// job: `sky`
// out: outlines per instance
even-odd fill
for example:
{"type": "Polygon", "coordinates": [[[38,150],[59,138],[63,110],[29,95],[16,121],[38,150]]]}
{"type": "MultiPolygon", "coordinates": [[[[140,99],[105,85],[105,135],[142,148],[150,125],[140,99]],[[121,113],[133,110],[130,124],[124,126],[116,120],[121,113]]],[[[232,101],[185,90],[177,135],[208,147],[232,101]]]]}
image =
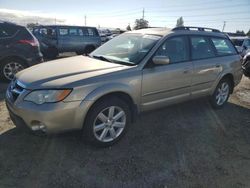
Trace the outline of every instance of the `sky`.
{"type": "Polygon", "coordinates": [[[22,24],[26,24],[30,22],[37,22],[40,24],[54,24],[85,25],[85,15],[86,17],[86,24],[90,26],[112,28],[120,28],[125,29],[129,23],[133,28],[135,20],[143,17],[143,8],[144,10],[144,19],[148,20],[151,27],[167,27],[171,28],[175,27],[177,19],[182,16],[184,21],[184,25],[189,26],[198,26],[215,28],[222,30],[222,29],[225,22],[225,27],[224,31],[230,32],[234,32],[237,30],[244,30],[246,33],[250,28],[250,0],[114,0],[110,1],[96,0],[62,0],[58,1],[48,0],[0,0],[0,20],[6,20],[16,22],[22,24]]]}

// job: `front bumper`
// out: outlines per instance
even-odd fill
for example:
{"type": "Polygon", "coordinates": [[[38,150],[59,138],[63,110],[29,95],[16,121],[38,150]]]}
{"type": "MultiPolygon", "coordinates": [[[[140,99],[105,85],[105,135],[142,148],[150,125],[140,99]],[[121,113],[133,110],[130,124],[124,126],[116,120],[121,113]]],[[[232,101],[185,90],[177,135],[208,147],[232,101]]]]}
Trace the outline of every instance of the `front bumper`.
{"type": "Polygon", "coordinates": [[[90,101],[80,101],[66,102],[50,103],[39,105],[23,100],[23,96],[27,94],[25,90],[14,102],[11,97],[10,89],[8,89],[6,93],[6,104],[11,118],[16,125],[20,127],[25,125],[29,128],[34,131],[41,130],[47,133],[57,133],[71,130],[82,129],[83,123],[88,110],[92,102],[90,101]]]}

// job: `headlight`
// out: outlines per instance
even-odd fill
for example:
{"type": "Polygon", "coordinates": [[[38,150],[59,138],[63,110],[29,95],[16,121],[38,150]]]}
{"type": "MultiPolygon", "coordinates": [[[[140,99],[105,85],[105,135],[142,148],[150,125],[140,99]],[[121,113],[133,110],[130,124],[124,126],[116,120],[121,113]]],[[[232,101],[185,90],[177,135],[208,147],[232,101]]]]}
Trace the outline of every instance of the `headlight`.
{"type": "Polygon", "coordinates": [[[29,101],[38,104],[51,103],[58,102],[63,100],[69,95],[72,90],[68,89],[64,89],[66,90],[37,90],[33,91],[27,95],[24,99],[25,101],[29,101]]]}

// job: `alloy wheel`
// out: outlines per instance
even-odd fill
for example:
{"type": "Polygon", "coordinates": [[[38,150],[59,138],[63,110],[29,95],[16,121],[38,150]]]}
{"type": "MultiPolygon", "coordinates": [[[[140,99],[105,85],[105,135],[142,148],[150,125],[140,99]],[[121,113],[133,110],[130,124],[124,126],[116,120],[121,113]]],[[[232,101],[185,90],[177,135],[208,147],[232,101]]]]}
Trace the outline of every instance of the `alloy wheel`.
{"type": "Polygon", "coordinates": [[[126,125],[126,114],[123,109],[117,106],[111,106],[107,108],[106,108],[99,113],[95,119],[93,127],[94,134],[96,138],[97,139],[102,142],[110,142],[114,140],[120,136],[124,129],[126,125]]]}
{"type": "Polygon", "coordinates": [[[229,84],[227,82],[223,82],[217,89],[217,90],[215,98],[216,100],[216,104],[220,106],[223,105],[226,101],[229,95],[229,84]]]}
{"type": "Polygon", "coordinates": [[[23,65],[19,64],[21,63],[13,62],[9,62],[11,63],[7,63],[3,68],[3,71],[4,75],[8,80],[12,80],[17,72],[18,72],[24,69],[23,65]]]}

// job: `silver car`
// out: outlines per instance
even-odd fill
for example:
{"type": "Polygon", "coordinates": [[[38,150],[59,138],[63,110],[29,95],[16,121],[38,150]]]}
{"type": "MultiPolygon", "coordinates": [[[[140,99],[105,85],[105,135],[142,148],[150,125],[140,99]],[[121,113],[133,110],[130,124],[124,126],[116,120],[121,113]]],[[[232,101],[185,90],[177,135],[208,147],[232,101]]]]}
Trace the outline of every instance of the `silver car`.
{"type": "Polygon", "coordinates": [[[106,43],[87,56],[78,56],[52,61],[31,67],[17,74],[15,79],[10,83],[6,95],[6,103],[13,121],[17,124],[24,124],[34,131],[42,131],[48,133],[57,133],[63,131],[82,129],[87,140],[99,146],[108,146],[118,141],[125,133],[130,123],[134,121],[138,113],[163,107],[172,104],[200,97],[208,96],[213,107],[220,108],[224,106],[233,90],[242,78],[240,56],[227,36],[217,30],[202,28],[179,27],[171,30],[164,28],[153,28],[134,31],[123,34],[106,43]]]}

